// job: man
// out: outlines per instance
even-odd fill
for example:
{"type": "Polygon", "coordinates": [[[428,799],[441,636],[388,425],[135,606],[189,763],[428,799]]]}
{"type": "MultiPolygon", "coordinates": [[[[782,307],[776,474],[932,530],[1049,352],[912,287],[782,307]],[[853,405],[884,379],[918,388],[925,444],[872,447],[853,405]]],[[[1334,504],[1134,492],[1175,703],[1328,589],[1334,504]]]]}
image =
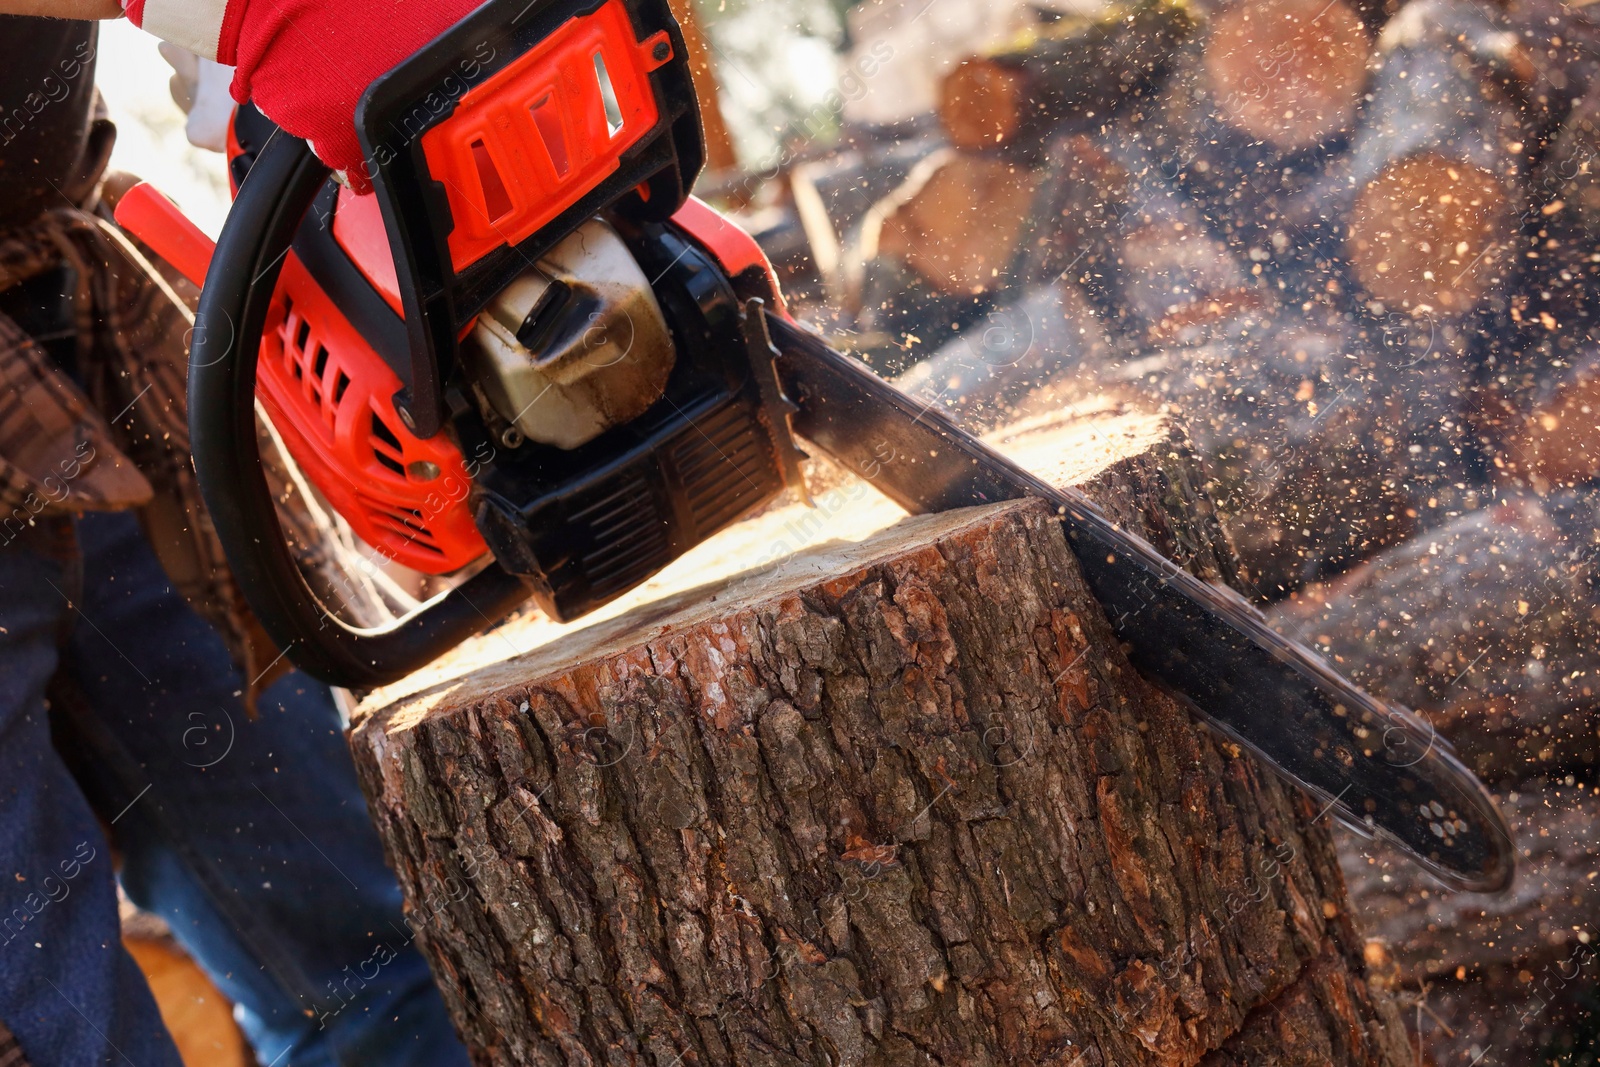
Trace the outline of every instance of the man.
{"type": "MultiPolygon", "coordinates": [[[[94,113],[95,26],[81,19],[119,16],[118,6],[89,0],[0,0],[0,1061],[39,1064],[180,1063],[140,972],[120,946],[113,862],[130,899],[160,916],[230,998],[262,1064],[465,1064],[422,958],[410,945],[397,890],[367,817],[328,689],[292,672],[242,609],[193,483],[181,389],[191,315],[133,244],[104,219],[97,192],[114,131],[94,113]]],[[[236,96],[255,90],[256,103],[365,185],[350,117],[363,87],[471,7],[389,0],[368,10],[271,0],[226,5],[134,0],[129,15],[209,57],[237,63],[236,96]]]]}

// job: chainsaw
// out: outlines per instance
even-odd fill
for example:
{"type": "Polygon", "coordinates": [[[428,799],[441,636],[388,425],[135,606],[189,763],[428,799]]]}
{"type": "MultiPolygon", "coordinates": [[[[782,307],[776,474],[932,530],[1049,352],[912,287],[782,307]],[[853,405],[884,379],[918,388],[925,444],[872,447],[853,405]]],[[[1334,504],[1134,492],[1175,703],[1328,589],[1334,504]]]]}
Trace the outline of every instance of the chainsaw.
{"type": "Polygon", "coordinates": [[[235,115],[229,147],[236,199],[216,247],[148,186],[125,195],[118,220],[203,286],[191,348],[191,445],[202,491],[238,582],[258,620],[297,666],[327,683],[363,690],[402,678],[530,601],[558,621],[577,618],[635,587],[689,549],[789,489],[804,493],[802,442],[852,470],[913,514],[1034,496],[1048,503],[1134,666],[1364,834],[1386,838],[1451,887],[1493,892],[1510,884],[1515,856],[1508,829],[1485,789],[1419,717],[1362,692],[1307,650],[1275,633],[1244,599],[1201,581],[1112,523],[1082,494],[1050,485],[1010,462],[937,411],[916,403],[789,316],[767,259],[749,236],[689,193],[703,163],[702,131],[684,43],[666,0],[491,0],[368,88],[355,117],[377,195],[355,196],[309,150],[246,106],[235,115]],[[281,531],[259,453],[258,405],[309,482],[380,557],[432,575],[471,575],[389,626],[358,629],[312,591],[281,531]]]}

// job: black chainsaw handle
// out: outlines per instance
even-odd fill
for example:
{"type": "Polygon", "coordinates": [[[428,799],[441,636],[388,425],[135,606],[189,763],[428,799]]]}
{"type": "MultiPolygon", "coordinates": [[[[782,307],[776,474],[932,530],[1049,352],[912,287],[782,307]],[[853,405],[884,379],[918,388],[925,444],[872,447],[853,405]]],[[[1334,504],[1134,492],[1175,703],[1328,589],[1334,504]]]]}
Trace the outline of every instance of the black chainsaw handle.
{"type": "Polygon", "coordinates": [[[242,183],[220,237],[202,291],[193,334],[188,380],[191,448],[201,490],[237,583],[267,633],[300,669],[325,682],[358,690],[396,681],[506,616],[529,597],[528,586],[493,563],[473,578],[385,628],[355,629],[330,614],[306,583],[282,533],[260,458],[254,408],[257,358],[267,313],[282,265],[301,220],[330,174],[304,141],[278,131],[271,136],[242,183]]]}

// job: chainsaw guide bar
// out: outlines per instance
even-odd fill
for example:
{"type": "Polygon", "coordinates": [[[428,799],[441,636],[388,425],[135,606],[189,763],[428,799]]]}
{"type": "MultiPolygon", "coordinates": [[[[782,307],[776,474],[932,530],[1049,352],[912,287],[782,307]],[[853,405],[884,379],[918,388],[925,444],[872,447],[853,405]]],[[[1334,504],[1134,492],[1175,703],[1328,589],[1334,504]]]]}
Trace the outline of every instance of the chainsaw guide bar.
{"type": "Polygon", "coordinates": [[[793,429],[913,514],[1036,496],[1054,505],[1088,583],[1139,671],[1200,713],[1212,726],[1324,801],[1352,831],[1390,841],[1452,888],[1495,892],[1508,886],[1514,870],[1514,850],[1508,827],[1484,787],[1426,722],[1406,709],[1380,701],[1350,683],[1308,650],[1267,627],[1260,613],[1232,591],[1210,585],[1165,558],[1146,542],[1115,527],[1082,493],[1049,485],[973,438],[938,411],[918,404],[867,369],[788,320],[768,314],[767,327],[777,349],[779,377],[795,406],[793,429]]]}

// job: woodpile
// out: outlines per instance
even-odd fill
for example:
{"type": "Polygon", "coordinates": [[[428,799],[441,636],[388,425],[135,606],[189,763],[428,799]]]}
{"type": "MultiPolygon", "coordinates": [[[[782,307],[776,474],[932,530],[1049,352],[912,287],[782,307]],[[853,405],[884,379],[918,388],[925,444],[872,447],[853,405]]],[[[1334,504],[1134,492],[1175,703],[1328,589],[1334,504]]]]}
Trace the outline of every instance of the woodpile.
{"type": "MultiPolygon", "coordinates": [[[[941,117],[952,145],[869,214],[868,235],[843,253],[853,284],[845,321],[860,330],[862,353],[888,374],[906,371],[935,352],[964,348],[1038,299],[1089,307],[1076,347],[1096,354],[1032,359],[1185,413],[1198,446],[1220,477],[1215,489],[1259,594],[1277,599],[1480,505],[1503,470],[1550,485],[1578,478],[1588,442],[1544,427],[1583,425],[1592,389],[1579,382],[1558,398],[1548,380],[1575,378],[1586,357],[1600,269],[1596,101],[1587,97],[1600,56],[1600,31],[1584,11],[1541,0],[1416,0],[1395,10],[1343,0],[1235,0],[1202,13],[1184,8],[1182,29],[1121,15],[1120,53],[1147,76],[1117,107],[1051,110],[1043,84],[1088,86],[1097,68],[1062,48],[1072,31],[976,58],[950,75],[941,117]]],[[[988,397],[990,425],[1004,417],[988,397]]],[[[942,397],[960,409],[959,389],[942,397]]]]}
{"type": "MultiPolygon", "coordinates": [[[[1046,507],[1025,501],[905,520],[864,485],[837,471],[814,479],[817,508],[782,507],[726,532],[581,629],[523,618],[462,648],[450,660],[364,702],[352,734],[358,769],[417,932],[461,1034],[481,1064],[647,1063],[754,1064],[1362,1065],[1397,1067],[1414,1062],[1389,994],[1371,981],[1321,808],[1209,733],[1131,669],[1046,507]]],[[[1236,581],[1236,565],[1194,479],[1190,449],[1165,418],[1130,414],[1077,423],[1048,418],[998,434],[997,447],[1096,500],[1109,514],[1209,581],[1236,581]]]]}
{"type": "Polygon", "coordinates": [[[1052,114],[1039,106],[1038,70],[1061,84],[1087,84],[1089,72],[1053,69],[1040,42],[974,58],[951,75],[941,115],[955,158],[1017,165],[1016,226],[973,227],[993,205],[950,203],[919,213],[918,245],[938,248],[946,231],[984,248],[986,274],[957,295],[913,255],[879,245],[851,268],[878,281],[852,311],[880,331],[877,346],[908,388],[983,428],[1040,412],[1122,405],[1180,416],[1207,472],[1207,485],[1257,596],[1277,603],[1275,623],[1323,649],[1369,689],[1420,709],[1499,792],[1516,827],[1525,871],[1505,900],[1446,895],[1387,855],[1346,840],[1342,856],[1373,940],[1371,963],[1400,996],[1426,1062],[1502,1067],[1600,1048],[1593,1001],[1599,850],[1585,829],[1600,811],[1600,590],[1596,464],[1600,443],[1600,29],[1590,8],[1547,0],[1412,0],[1408,4],[1227,0],[1195,10],[1149,79],[1115,109],[1052,114]],[[946,292],[947,303],[904,294],[946,292]]]}
{"type": "Polygon", "coordinates": [[[1532,1064],[1593,1048],[1597,1028],[1592,999],[1600,953],[1600,848],[1592,828],[1600,810],[1594,775],[1600,763],[1600,685],[1593,666],[1600,646],[1600,612],[1594,596],[1600,501],[1570,492],[1514,495],[1378,557],[1326,586],[1310,587],[1274,614],[1277,627],[1312,644],[1372,692],[1406,703],[1425,715],[1476,772],[1495,788],[1518,843],[1519,873],[1508,895],[1496,898],[1443,893],[1390,853],[1350,839],[1342,842],[1341,853],[1359,912],[1381,940],[1373,946],[1437,1063],[1532,1064]]]}

